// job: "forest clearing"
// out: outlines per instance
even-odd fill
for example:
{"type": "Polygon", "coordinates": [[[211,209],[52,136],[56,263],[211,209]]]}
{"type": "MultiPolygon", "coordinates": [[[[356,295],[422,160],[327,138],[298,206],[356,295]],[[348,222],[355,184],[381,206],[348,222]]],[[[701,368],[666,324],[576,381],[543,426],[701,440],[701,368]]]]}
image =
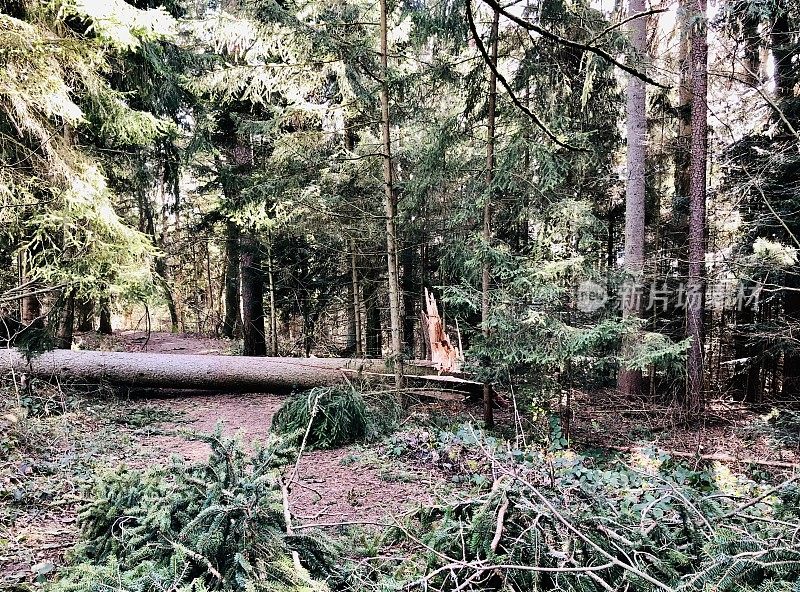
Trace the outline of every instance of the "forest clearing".
{"type": "Polygon", "coordinates": [[[0,0],[0,589],[12,592],[691,592],[800,592],[800,4],[794,0],[167,0],[0,0]]]}

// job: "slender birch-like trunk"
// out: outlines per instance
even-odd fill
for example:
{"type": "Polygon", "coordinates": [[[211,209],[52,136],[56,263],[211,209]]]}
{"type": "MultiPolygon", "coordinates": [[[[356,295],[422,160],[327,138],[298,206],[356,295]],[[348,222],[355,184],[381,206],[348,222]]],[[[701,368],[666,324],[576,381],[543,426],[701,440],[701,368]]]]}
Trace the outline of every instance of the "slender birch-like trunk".
{"type": "Polygon", "coordinates": [[[691,53],[692,83],[692,103],[690,163],[689,212],[689,281],[687,287],[687,335],[692,339],[687,364],[687,389],[685,403],[687,411],[691,414],[698,414],[704,408],[704,350],[703,346],[704,332],[705,268],[706,186],[707,156],[707,57],[706,0],[693,0],[692,7],[691,53]]]}
{"type": "Polygon", "coordinates": [[[401,308],[398,263],[398,244],[396,223],[397,215],[397,198],[394,191],[391,152],[388,76],[388,27],[387,0],[380,0],[380,53],[381,75],[380,97],[384,188],[384,203],[386,222],[387,267],[391,338],[391,355],[394,366],[396,388],[400,390],[403,386],[403,350],[401,308]]]}

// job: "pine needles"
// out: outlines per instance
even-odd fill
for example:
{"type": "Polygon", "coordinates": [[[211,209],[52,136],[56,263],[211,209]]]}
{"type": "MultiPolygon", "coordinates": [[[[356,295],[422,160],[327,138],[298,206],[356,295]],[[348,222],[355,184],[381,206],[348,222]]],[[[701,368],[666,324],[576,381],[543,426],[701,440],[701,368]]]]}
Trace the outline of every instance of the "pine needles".
{"type": "Polygon", "coordinates": [[[334,448],[351,443],[365,440],[370,433],[370,421],[367,406],[361,393],[349,386],[317,387],[296,395],[286,401],[273,418],[272,430],[299,446],[304,444],[307,449],[323,449],[334,448]]]}
{"type": "Polygon", "coordinates": [[[418,549],[397,565],[389,558],[374,579],[403,582],[406,589],[527,591],[536,590],[587,592],[626,590],[633,592],[673,591],[722,592],[800,590],[800,490],[794,477],[775,487],[739,478],[720,466],[689,468],[662,455],[647,455],[601,467],[571,451],[546,454],[535,449],[507,450],[477,433],[475,447],[485,453],[495,476],[492,490],[452,504],[421,510],[411,522],[394,528],[393,550],[383,549],[379,555],[389,557],[411,547],[418,549]],[[409,582],[410,571],[417,579],[409,582]]]}
{"type": "Polygon", "coordinates": [[[322,591],[328,589],[325,580],[336,580],[338,574],[331,561],[332,549],[322,537],[287,535],[277,468],[291,458],[291,451],[277,441],[249,456],[237,441],[221,439],[219,428],[214,435],[200,437],[213,448],[208,463],[186,465],[176,460],[170,470],[154,469],[147,472],[120,469],[98,479],[93,492],[93,501],[81,510],[82,539],[73,556],[73,565],[53,588],[53,592],[74,592],[105,589],[113,581],[119,589],[139,592],[220,590],[235,592],[270,590],[322,591]],[[304,569],[297,570],[292,559],[292,552],[298,553],[304,569]]]}

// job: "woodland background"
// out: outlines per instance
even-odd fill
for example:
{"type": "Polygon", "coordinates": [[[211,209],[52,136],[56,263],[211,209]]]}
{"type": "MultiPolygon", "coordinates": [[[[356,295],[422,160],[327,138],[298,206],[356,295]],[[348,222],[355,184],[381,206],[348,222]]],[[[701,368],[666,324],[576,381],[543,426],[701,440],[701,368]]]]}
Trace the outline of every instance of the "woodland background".
{"type": "Polygon", "coordinates": [[[163,463],[175,440],[154,447],[150,438],[208,405],[224,416],[220,403],[192,399],[179,414],[155,400],[129,402],[107,386],[50,383],[5,371],[0,378],[0,573],[22,565],[15,589],[159,591],[239,590],[796,590],[800,580],[798,458],[800,363],[800,241],[800,6],[792,0],[680,0],[670,3],[532,0],[500,4],[495,0],[195,0],[0,0],[0,298],[2,341],[33,356],[52,348],[131,347],[130,330],[206,344],[238,356],[383,357],[395,380],[393,385],[346,384],[299,393],[219,398],[235,418],[259,417],[263,447],[227,439],[227,430],[191,436],[205,446],[194,460],[163,463]],[[437,297],[450,337],[463,345],[466,372],[483,385],[482,430],[472,405],[457,409],[409,401],[404,370],[430,353],[420,318],[427,290],[437,297]],[[322,523],[323,511],[292,496],[316,483],[299,470],[304,456],[313,465],[338,467],[323,482],[346,481],[350,514],[322,523]],[[391,483],[415,483],[402,494],[423,507],[391,506],[392,518],[359,510],[356,482],[375,467],[383,463],[369,490],[383,495],[391,483]],[[652,449],[664,441],[675,444],[669,454],[652,449]]]}

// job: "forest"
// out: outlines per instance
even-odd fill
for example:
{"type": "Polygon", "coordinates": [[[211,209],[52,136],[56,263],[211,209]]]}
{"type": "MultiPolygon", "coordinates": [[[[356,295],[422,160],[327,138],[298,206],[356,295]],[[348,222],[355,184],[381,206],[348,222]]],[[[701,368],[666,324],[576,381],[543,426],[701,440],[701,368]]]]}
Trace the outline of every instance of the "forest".
{"type": "Polygon", "coordinates": [[[19,592],[181,592],[600,591],[799,592],[800,583],[800,5],[794,0],[160,0],[0,0],[0,590],[19,592]]]}

